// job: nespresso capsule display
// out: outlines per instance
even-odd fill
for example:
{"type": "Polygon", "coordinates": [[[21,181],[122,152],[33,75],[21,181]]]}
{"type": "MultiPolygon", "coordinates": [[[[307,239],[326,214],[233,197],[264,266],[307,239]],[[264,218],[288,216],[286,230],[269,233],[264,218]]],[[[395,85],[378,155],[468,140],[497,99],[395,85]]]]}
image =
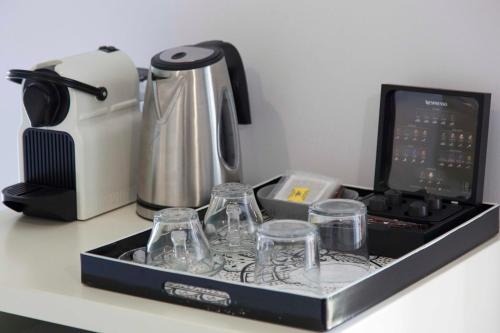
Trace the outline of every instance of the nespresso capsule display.
{"type": "Polygon", "coordinates": [[[373,216],[370,231],[371,249],[383,255],[396,256],[406,252],[456,226],[461,216],[470,216],[482,202],[489,115],[491,94],[448,90],[388,85],[383,85],[381,96],[374,193],[364,199],[368,209],[368,214],[373,216]],[[422,224],[423,228],[401,228],[402,223],[422,224]]]}
{"type": "Polygon", "coordinates": [[[3,201],[6,206],[24,214],[68,221],[77,219],[84,220],[134,201],[136,193],[136,169],[140,123],[138,87],[139,82],[137,70],[130,58],[123,52],[113,47],[107,46],[95,51],[38,64],[31,70],[10,70],[7,76],[9,80],[22,85],[22,110],[23,118],[19,140],[19,151],[21,182],[3,189],[3,201]]]}
{"type": "Polygon", "coordinates": [[[426,194],[436,195],[444,199],[453,200],[465,203],[476,204],[482,201],[488,125],[491,94],[387,85],[383,85],[382,90],[375,183],[375,191],[382,191],[392,189],[400,191],[406,195],[410,194],[422,197],[426,194]]]}
{"type": "Polygon", "coordinates": [[[241,156],[238,129],[238,124],[249,124],[251,119],[246,79],[242,60],[236,48],[231,44],[220,41],[211,41],[195,45],[178,47],[160,52],[152,58],[144,104],[139,163],[137,205],[137,212],[141,217],[152,219],[154,211],[167,207],[199,207],[208,203],[212,187],[225,182],[239,182],[241,177],[241,156]]]}

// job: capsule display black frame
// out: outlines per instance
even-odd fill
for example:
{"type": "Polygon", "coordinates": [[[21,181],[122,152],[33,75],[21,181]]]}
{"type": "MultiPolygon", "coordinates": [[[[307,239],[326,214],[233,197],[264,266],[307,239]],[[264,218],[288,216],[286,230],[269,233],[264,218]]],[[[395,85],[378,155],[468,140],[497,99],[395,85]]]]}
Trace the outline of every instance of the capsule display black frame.
{"type": "Polygon", "coordinates": [[[471,186],[471,194],[470,198],[463,200],[459,198],[445,197],[446,199],[455,200],[461,203],[475,205],[481,204],[483,197],[486,157],[491,95],[490,93],[474,92],[421,87],[386,84],[382,84],[381,89],[380,106],[378,130],[376,161],[374,181],[374,192],[382,193],[390,188],[388,181],[392,159],[392,155],[394,131],[394,119],[396,111],[394,107],[394,95],[397,91],[436,94],[448,96],[467,97],[472,98],[478,102],[478,111],[475,148],[476,153],[474,157],[473,172],[473,180],[471,186]]]}

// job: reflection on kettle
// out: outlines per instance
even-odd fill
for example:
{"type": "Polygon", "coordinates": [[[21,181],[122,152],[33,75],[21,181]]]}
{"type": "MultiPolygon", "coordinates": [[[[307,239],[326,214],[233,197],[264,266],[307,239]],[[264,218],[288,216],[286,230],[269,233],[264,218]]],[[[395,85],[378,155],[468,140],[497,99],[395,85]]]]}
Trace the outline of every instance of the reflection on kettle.
{"type": "Polygon", "coordinates": [[[239,182],[242,174],[238,124],[251,124],[247,85],[243,64],[237,49],[231,44],[220,41],[210,41],[191,46],[184,46],[166,50],[159,53],[152,58],[144,102],[140,150],[137,207],[137,213],[144,218],[152,219],[154,211],[168,207],[199,207],[208,203],[212,187],[225,182],[239,182]]]}

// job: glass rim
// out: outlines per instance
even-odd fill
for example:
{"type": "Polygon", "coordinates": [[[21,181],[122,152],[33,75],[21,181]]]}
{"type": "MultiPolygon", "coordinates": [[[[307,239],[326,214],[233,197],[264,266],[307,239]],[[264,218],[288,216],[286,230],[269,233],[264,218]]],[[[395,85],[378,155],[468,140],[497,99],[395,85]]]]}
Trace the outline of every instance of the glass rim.
{"type": "Polygon", "coordinates": [[[351,216],[355,216],[364,215],[368,212],[365,204],[359,201],[350,199],[327,199],[325,200],[318,201],[310,205],[309,210],[309,214],[312,213],[320,215],[335,217],[343,218],[351,216]],[[331,203],[335,203],[344,204],[336,208],[329,208],[323,206],[331,203]]]}
{"type": "Polygon", "coordinates": [[[181,223],[185,222],[186,223],[195,221],[199,222],[199,218],[198,214],[195,209],[189,208],[180,208],[174,207],[172,208],[168,208],[158,211],[154,215],[154,223],[181,223]]]}
{"type": "Polygon", "coordinates": [[[300,220],[288,219],[278,219],[269,221],[262,224],[258,227],[257,234],[269,238],[278,239],[281,241],[304,239],[313,235],[316,237],[318,237],[317,227],[313,224],[309,222],[300,220]],[[288,229],[285,234],[282,230],[273,230],[272,228],[273,226],[285,224],[286,223],[301,227],[301,229],[292,230],[288,229]]]}

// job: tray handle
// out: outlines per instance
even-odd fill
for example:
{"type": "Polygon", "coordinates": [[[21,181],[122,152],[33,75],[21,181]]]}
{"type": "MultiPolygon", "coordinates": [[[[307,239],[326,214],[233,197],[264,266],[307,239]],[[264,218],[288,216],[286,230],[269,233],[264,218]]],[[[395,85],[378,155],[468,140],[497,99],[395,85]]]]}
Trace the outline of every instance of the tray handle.
{"type": "Polygon", "coordinates": [[[163,284],[163,290],[170,296],[183,299],[186,299],[203,303],[225,307],[228,307],[231,303],[231,297],[227,292],[214,289],[206,288],[175,282],[168,281],[163,284]]]}

